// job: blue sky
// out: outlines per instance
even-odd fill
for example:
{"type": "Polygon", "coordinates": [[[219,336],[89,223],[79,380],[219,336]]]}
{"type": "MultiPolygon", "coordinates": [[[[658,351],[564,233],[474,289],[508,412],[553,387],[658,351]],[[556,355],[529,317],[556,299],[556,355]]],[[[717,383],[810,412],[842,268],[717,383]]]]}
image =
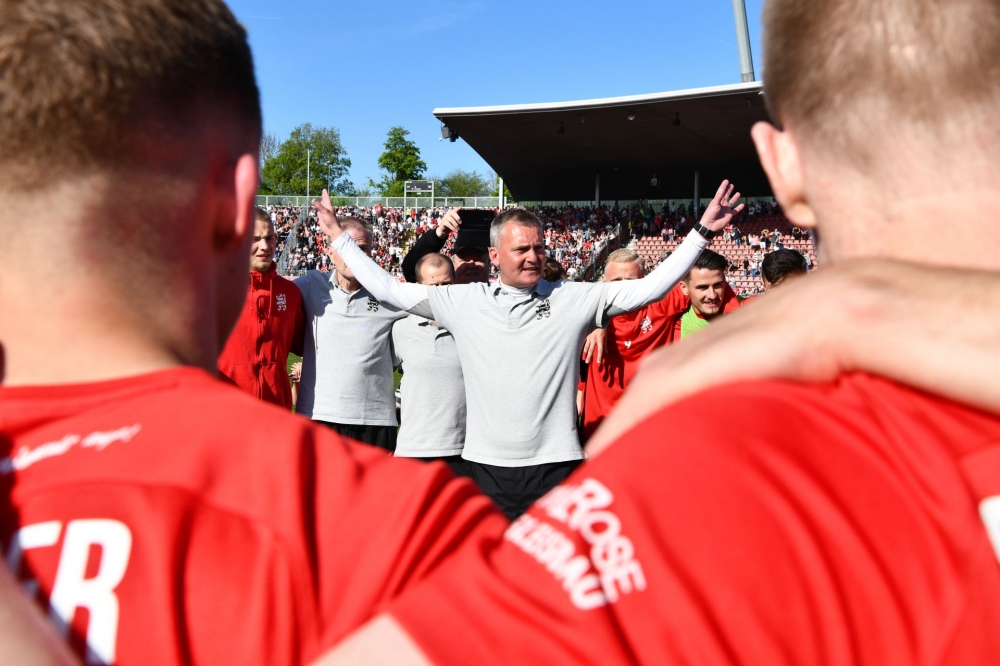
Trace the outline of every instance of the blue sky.
{"type": "MultiPolygon", "coordinates": [[[[248,29],[261,89],[265,128],[284,138],[296,126],[305,122],[338,128],[352,164],[350,178],[359,186],[380,177],[377,162],[389,126],[401,125],[409,130],[428,166],[428,175],[444,175],[456,168],[486,172],[488,165],[464,142],[439,141],[439,124],[432,114],[433,108],[560,101],[646,93],[740,82],[740,75],[731,0],[668,0],[633,2],[542,0],[377,0],[332,2],[328,0],[229,0],[234,13],[248,29]]],[[[746,0],[755,69],[760,79],[760,0],[746,0]]]]}

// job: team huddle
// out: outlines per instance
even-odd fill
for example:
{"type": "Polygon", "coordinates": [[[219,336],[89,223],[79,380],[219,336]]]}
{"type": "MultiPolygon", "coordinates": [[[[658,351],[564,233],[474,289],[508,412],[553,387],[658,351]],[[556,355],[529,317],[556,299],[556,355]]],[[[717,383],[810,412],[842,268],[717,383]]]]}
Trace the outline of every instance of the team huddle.
{"type": "Polygon", "coordinates": [[[543,224],[526,208],[502,210],[483,232],[463,224],[461,211],[450,211],[410,249],[402,283],[371,259],[371,232],[361,220],[338,217],[326,192],[314,204],[333,270],[285,280],[274,269],[275,229],[256,206],[261,128],[260,100],[246,34],[222,0],[0,0],[0,225],[7,247],[0,269],[0,540],[0,662],[21,664],[654,664],[673,663],[986,664],[1000,662],[1000,390],[996,338],[1000,325],[1000,228],[989,215],[1000,192],[1000,4],[995,0],[768,1],[764,8],[765,96],[773,122],[754,125],[752,137],[775,198],[789,222],[816,235],[822,270],[805,272],[801,254],[772,252],[762,266],[767,294],[743,301],[726,282],[727,261],[710,248],[743,207],[734,186],[724,181],[688,236],[652,271],[628,248],[610,254],[599,283],[547,278],[543,224]],[[396,419],[392,368],[403,367],[401,429],[396,419]],[[289,352],[303,357],[295,396],[285,365],[289,352]],[[450,233],[457,239],[451,257],[439,253],[450,233]]]}

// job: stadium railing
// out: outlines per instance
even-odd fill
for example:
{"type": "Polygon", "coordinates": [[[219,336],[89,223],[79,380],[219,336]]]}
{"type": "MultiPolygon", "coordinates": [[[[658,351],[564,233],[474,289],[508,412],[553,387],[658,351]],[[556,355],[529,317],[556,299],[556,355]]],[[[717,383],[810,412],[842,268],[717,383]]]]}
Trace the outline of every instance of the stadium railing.
{"type": "MultiPolygon", "coordinates": [[[[408,197],[365,197],[352,197],[332,196],[331,200],[334,206],[343,207],[371,208],[377,205],[381,205],[386,208],[433,208],[437,207],[446,208],[462,207],[469,208],[496,208],[500,206],[497,196],[479,197],[408,197]]],[[[306,206],[318,195],[309,196],[257,195],[256,204],[260,206],[283,205],[306,206]]]]}

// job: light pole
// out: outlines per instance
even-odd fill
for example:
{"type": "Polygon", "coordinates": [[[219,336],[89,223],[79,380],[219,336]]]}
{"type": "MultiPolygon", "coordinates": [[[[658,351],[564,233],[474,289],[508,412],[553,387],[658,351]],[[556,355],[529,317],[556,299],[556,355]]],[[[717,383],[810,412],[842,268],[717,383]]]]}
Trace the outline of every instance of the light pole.
{"type": "Polygon", "coordinates": [[[311,155],[311,149],[307,149],[307,180],[306,184],[307,186],[306,197],[307,201],[307,205],[309,204],[310,190],[309,191],[310,181],[311,155]]]}

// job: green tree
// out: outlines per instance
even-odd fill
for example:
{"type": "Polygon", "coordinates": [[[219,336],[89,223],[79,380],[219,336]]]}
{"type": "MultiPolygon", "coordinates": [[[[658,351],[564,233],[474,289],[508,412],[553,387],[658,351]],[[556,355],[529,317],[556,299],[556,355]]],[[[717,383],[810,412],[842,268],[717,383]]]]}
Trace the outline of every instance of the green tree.
{"type": "Polygon", "coordinates": [[[495,179],[492,183],[488,177],[475,171],[467,171],[456,169],[443,178],[439,179],[436,185],[436,196],[459,197],[490,196],[491,192],[496,190],[495,179]]]}
{"type": "Polygon", "coordinates": [[[384,144],[385,149],[378,159],[378,167],[385,172],[381,181],[377,183],[369,179],[370,186],[380,192],[381,196],[398,197],[403,196],[404,181],[420,179],[426,171],[427,165],[420,157],[420,150],[414,142],[406,138],[411,133],[400,126],[394,126],[388,131],[386,140],[384,144]]]}
{"type": "Polygon", "coordinates": [[[323,188],[328,188],[333,195],[354,196],[355,187],[346,177],[351,163],[341,142],[339,131],[332,127],[315,127],[307,123],[295,128],[270,159],[265,159],[261,172],[262,181],[260,191],[264,194],[289,195],[305,195],[307,191],[307,169],[309,176],[308,193],[317,196],[323,188]]]}

